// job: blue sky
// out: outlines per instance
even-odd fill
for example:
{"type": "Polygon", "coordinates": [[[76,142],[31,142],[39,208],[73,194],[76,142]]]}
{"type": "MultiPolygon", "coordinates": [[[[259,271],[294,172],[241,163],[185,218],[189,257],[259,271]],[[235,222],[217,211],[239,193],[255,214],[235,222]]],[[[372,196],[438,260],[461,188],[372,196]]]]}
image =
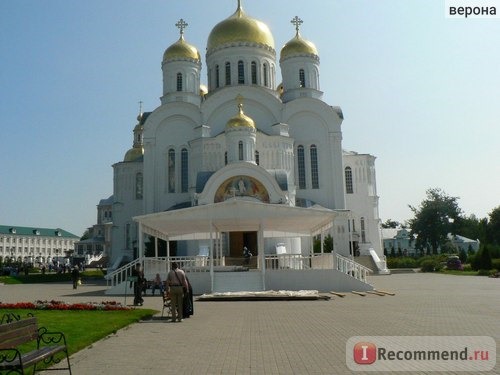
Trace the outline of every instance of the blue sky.
{"type": "MultiPolygon", "coordinates": [[[[306,2],[285,0],[242,0],[246,13],[268,24],[274,36],[277,52],[295,33],[290,20],[297,14],[303,21],[301,35],[317,45],[321,61],[321,86],[326,103],[341,106],[344,112],[343,145],[345,149],[375,155],[381,219],[404,221],[412,217],[408,205],[419,206],[428,188],[439,187],[449,195],[459,197],[459,204],[466,214],[485,218],[500,202],[500,19],[446,19],[444,0],[310,0],[306,2]]],[[[197,47],[203,55],[208,35],[215,24],[231,15],[236,7],[237,0],[147,0],[2,0],[0,4],[0,97],[2,160],[0,171],[0,224],[21,226],[60,227],[77,235],[96,222],[96,206],[100,199],[110,197],[113,187],[112,164],[122,160],[125,153],[132,145],[132,133],[141,100],[146,112],[158,107],[162,88],[161,60],[164,50],[178,39],[177,21],[181,18],[187,21],[186,40],[197,47]]],[[[202,79],[206,82],[206,72],[203,68],[202,79]]]]}

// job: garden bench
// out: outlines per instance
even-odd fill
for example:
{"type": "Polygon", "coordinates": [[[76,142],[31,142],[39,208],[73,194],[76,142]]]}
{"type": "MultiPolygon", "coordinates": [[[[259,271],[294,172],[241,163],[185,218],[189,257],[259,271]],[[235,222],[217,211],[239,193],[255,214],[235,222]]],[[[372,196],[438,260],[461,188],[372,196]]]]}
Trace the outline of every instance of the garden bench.
{"type": "Polygon", "coordinates": [[[65,335],[61,332],[50,332],[44,327],[38,328],[37,317],[30,317],[30,318],[12,321],[4,324],[0,324],[0,374],[7,373],[25,374],[26,369],[33,366],[33,375],[37,370],[36,365],[41,362],[46,365],[56,364],[66,357],[67,367],[54,369],[46,368],[37,371],[56,370],[63,370],[67,369],[71,375],[71,369],[65,335]],[[36,339],[36,349],[28,351],[24,353],[19,349],[19,345],[35,341],[36,339]]]}

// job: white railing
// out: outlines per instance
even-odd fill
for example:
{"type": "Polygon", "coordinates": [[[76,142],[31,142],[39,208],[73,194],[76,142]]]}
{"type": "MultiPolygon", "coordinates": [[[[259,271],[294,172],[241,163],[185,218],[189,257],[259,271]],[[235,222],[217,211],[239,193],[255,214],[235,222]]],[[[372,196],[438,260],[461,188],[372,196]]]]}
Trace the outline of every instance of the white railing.
{"type": "Polygon", "coordinates": [[[90,265],[92,262],[96,262],[100,261],[103,257],[104,256],[104,252],[102,252],[96,255],[92,254],[87,254],[85,257],[85,263],[86,265],[90,265]]]}
{"type": "Polygon", "coordinates": [[[293,269],[297,270],[310,269],[311,260],[311,256],[304,256],[300,254],[275,254],[271,255],[265,255],[266,269],[293,269]]]}
{"type": "Polygon", "coordinates": [[[372,272],[372,270],[346,257],[336,254],[336,259],[335,266],[336,264],[336,269],[357,279],[363,282],[367,282],[366,278],[368,274],[372,272]]]}
{"type": "Polygon", "coordinates": [[[314,270],[325,269],[335,269],[366,283],[367,282],[366,277],[372,270],[346,257],[336,254],[327,253],[329,254],[314,254],[311,256],[304,256],[300,254],[291,254],[269,255],[265,255],[266,264],[266,268],[276,270],[282,269],[299,270],[310,269],[314,270]]]}
{"type": "MultiPolygon", "coordinates": [[[[155,277],[156,273],[159,273],[162,280],[166,279],[167,274],[170,269],[173,262],[176,262],[180,268],[187,272],[209,272],[211,264],[211,259],[206,256],[179,256],[177,257],[145,257],[141,259],[137,259],[109,273],[106,277],[108,287],[112,287],[118,285],[127,280],[132,275],[132,271],[138,263],[143,267],[144,275],[147,280],[151,280],[155,277]]],[[[224,265],[224,258],[215,260],[214,266],[224,265]]]]}

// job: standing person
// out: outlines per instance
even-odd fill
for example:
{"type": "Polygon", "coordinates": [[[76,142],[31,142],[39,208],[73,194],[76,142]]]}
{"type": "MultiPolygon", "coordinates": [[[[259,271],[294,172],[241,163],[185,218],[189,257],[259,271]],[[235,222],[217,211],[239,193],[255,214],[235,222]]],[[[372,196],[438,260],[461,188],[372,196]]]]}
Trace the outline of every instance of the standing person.
{"type": "Polygon", "coordinates": [[[188,285],[188,289],[186,293],[184,293],[183,300],[183,318],[189,318],[194,313],[193,300],[193,291],[192,286],[187,276],[186,277],[186,281],[188,285]]]}
{"type": "Polygon", "coordinates": [[[244,260],[244,264],[246,264],[248,265],[250,261],[250,257],[253,255],[251,253],[245,245],[243,248],[243,254],[245,259],[244,260]]]}
{"type": "Polygon", "coordinates": [[[136,279],[133,286],[134,286],[134,305],[138,306],[136,305],[142,306],[144,301],[142,297],[142,293],[144,280],[144,275],[143,273],[141,264],[136,264],[136,266],[132,271],[132,276],[137,278],[136,279]]]}
{"type": "Polygon", "coordinates": [[[78,282],[80,277],[79,269],[78,266],[75,265],[73,268],[72,273],[71,271],[71,276],[73,284],[73,289],[77,289],[78,282]]]}
{"type": "Polygon", "coordinates": [[[171,299],[172,307],[172,322],[176,321],[181,322],[183,317],[183,299],[184,293],[187,293],[188,287],[185,274],[183,270],[181,270],[176,262],[173,262],[171,271],[168,274],[167,279],[167,283],[169,290],[171,299]]]}

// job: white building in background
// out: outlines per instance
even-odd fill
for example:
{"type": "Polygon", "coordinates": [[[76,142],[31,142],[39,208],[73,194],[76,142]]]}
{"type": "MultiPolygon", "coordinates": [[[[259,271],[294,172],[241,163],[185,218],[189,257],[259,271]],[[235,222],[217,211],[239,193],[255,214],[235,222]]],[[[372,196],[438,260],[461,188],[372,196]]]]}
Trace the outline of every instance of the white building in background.
{"type": "Polygon", "coordinates": [[[106,265],[108,259],[107,255],[111,247],[111,237],[113,221],[112,213],[113,209],[113,195],[106,199],[101,199],[97,207],[97,224],[94,225],[87,230],[87,238],[76,242],[74,255],[75,263],[82,263],[86,265],[106,265]]]}
{"type": "MultiPolygon", "coordinates": [[[[185,36],[186,23],[181,19],[176,25],[180,30],[179,38],[165,50],[161,64],[163,75],[163,90],[159,106],[151,112],[141,112],[134,130],[133,148],[127,151],[123,160],[114,164],[113,223],[110,265],[141,256],[142,232],[133,217],[176,210],[184,216],[184,210],[235,200],[275,206],[331,210],[337,214],[324,234],[332,234],[335,253],[350,256],[359,249],[360,254],[369,254],[370,248],[382,259],[374,156],[342,151],[342,128],[343,114],[341,109],[324,102],[321,89],[320,54],[314,44],[303,37],[299,29],[302,22],[297,16],[292,21],[296,30],[290,28],[290,39],[278,52],[271,31],[263,22],[246,15],[239,2],[236,11],[228,18],[216,24],[207,38],[204,69],[207,85],[202,85],[202,58],[198,48],[188,43],[185,36]]],[[[312,250],[312,237],[268,235],[260,241],[260,229],[250,224],[218,233],[218,250],[223,257],[241,257],[243,246],[247,246],[254,255],[275,253],[277,244],[285,244],[287,251],[296,254],[309,254],[312,250]]],[[[180,256],[196,255],[207,246],[207,239],[176,240],[170,247],[170,254],[180,256]]],[[[169,235],[150,230],[147,234],[169,235]]],[[[270,210],[262,210],[262,214],[270,214],[270,210]]]]}
{"type": "Polygon", "coordinates": [[[65,257],[68,261],[74,250],[75,244],[79,239],[79,237],[62,229],[58,228],[53,229],[47,228],[25,227],[18,226],[0,225],[0,256],[2,263],[7,263],[14,262],[19,263],[42,264],[46,264],[56,260],[62,263],[65,257]]]}

